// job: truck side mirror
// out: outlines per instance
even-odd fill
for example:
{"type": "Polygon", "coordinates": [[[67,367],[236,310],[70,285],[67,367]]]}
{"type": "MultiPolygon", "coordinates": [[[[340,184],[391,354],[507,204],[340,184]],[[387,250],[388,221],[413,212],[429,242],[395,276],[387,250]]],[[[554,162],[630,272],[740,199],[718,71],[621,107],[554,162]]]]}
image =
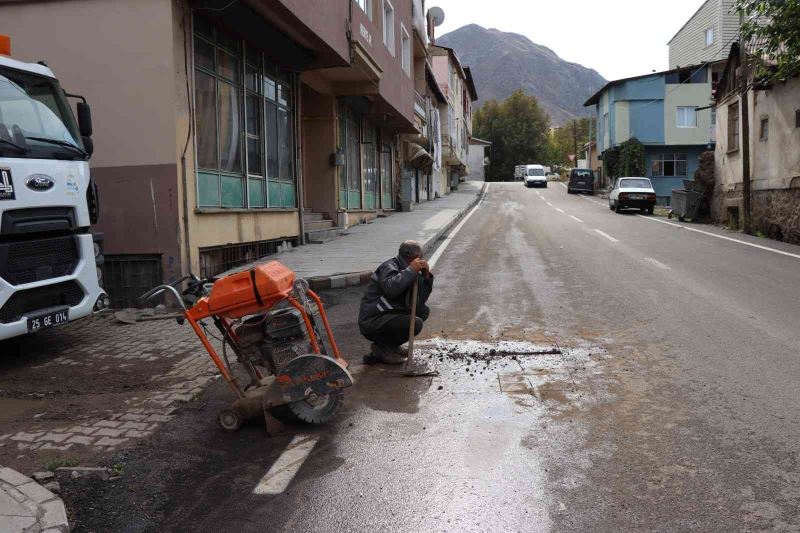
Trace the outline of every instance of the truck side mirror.
{"type": "Polygon", "coordinates": [[[84,149],[85,153],[86,152],[90,158],[93,153],[94,149],[92,138],[84,135],[82,137],[82,142],[84,149]]]}
{"type": "Polygon", "coordinates": [[[91,114],[90,106],[84,102],[78,102],[76,106],[79,130],[82,137],[91,137],[93,132],[91,114]]]}

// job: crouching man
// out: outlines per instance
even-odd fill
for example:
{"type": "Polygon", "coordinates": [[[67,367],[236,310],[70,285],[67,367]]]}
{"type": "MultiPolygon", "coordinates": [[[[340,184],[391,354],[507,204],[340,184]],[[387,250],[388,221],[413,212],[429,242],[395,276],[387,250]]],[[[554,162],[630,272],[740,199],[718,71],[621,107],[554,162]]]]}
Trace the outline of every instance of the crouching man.
{"type": "Polygon", "coordinates": [[[362,335],[372,342],[371,353],[364,358],[364,364],[386,363],[396,365],[403,364],[407,356],[407,350],[401,347],[409,338],[412,290],[415,280],[419,280],[418,293],[414,331],[417,336],[422,330],[424,321],[428,319],[430,311],[426,303],[433,289],[433,276],[427,262],[421,258],[423,250],[416,241],[406,241],[400,245],[398,256],[383,263],[373,274],[360,306],[359,325],[362,335]]]}

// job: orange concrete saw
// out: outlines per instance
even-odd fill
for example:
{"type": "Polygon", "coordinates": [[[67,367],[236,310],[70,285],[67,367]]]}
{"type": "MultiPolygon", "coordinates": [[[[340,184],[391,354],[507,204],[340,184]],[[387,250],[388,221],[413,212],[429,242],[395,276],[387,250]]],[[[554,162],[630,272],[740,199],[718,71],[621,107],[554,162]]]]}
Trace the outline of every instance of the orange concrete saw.
{"type": "Polygon", "coordinates": [[[341,357],[321,300],[309,287],[305,280],[297,279],[295,273],[280,263],[275,261],[215,280],[202,280],[193,275],[185,277],[170,285],[159,285],[140,298],[146,300],[168,291],[177,297],[184,310],[180,323],[188,322],[237,398],[231,407],[220,412],[217,420],[226,431],[237,431],[246,419],[263,415],[269,434],[276,434],[283,428],[280,420],[289,417],[310,424],[322,424],[331,419],[341,405],[342,389],[353,385],[347,362],[341,357]],[[245,373],[233,371],[227,354],[228,347],[245,373]],[[326,336],[320,334],[315,315],[320,317],[326,336]],[[222,357],[211,341],[212,337],[221,343],[222,357]],[[237,374],[248,376],[249,382],[243,387],[237,374]],[[209,332],[208,321],[212,323],[218,335],[209,332]]]}

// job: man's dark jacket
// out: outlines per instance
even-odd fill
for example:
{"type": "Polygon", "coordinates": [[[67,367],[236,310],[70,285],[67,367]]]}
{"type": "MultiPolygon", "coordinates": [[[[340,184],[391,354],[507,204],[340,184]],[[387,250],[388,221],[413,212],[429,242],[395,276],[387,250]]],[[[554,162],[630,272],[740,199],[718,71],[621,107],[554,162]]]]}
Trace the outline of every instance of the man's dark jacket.
{"type": "Polygon", "coordinates": [[[399,315],[409,315],[411,307],[411,296],[413,284],[416,277],[420,277],[416,315],[426,321],[431,311],[426,304],[433,288],[433,275],[429,278],[419,275],[408,267],[408,263],[398,256],[385,262],[373,273],[365,294],[361,302],[359,316],[359,326],[362,334],[366,334],[380,326],[384,318],[399,315]]]}

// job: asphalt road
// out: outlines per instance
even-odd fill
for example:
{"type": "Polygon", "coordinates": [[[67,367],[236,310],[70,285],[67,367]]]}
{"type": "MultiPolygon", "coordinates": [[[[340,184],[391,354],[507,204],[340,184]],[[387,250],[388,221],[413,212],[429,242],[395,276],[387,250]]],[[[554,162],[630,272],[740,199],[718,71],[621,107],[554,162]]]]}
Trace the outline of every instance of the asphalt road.
{"type": "MultiPolygon", "coordinates": [[[[228,391],[219,382],[152,441],[115,459],[125,468],[121,481],[96,484],[81,479],[66,487],[67,505],[76,510],[75,531],[667,531],[800,530],[800,248],[692,224],[693,232],[657,218],[611,213],[602,199],[568,195],[559,183],[538,191],[513,183],[492,185],[486,198],[438,258],[432,317],[423,333],[423,357],[440,371],[438,378],[400,378],[390,368],[353,366],[357,380],[338,419],[321,430],[290,426],[285,435],[269,439],[256,423],[235,434],[223,434],[212,421],[215,411],[226,404],[228,391]]],[[[355,363],[367,349],[354,324],[360,289],[325,294],[340,342],[355,363]]]]}

